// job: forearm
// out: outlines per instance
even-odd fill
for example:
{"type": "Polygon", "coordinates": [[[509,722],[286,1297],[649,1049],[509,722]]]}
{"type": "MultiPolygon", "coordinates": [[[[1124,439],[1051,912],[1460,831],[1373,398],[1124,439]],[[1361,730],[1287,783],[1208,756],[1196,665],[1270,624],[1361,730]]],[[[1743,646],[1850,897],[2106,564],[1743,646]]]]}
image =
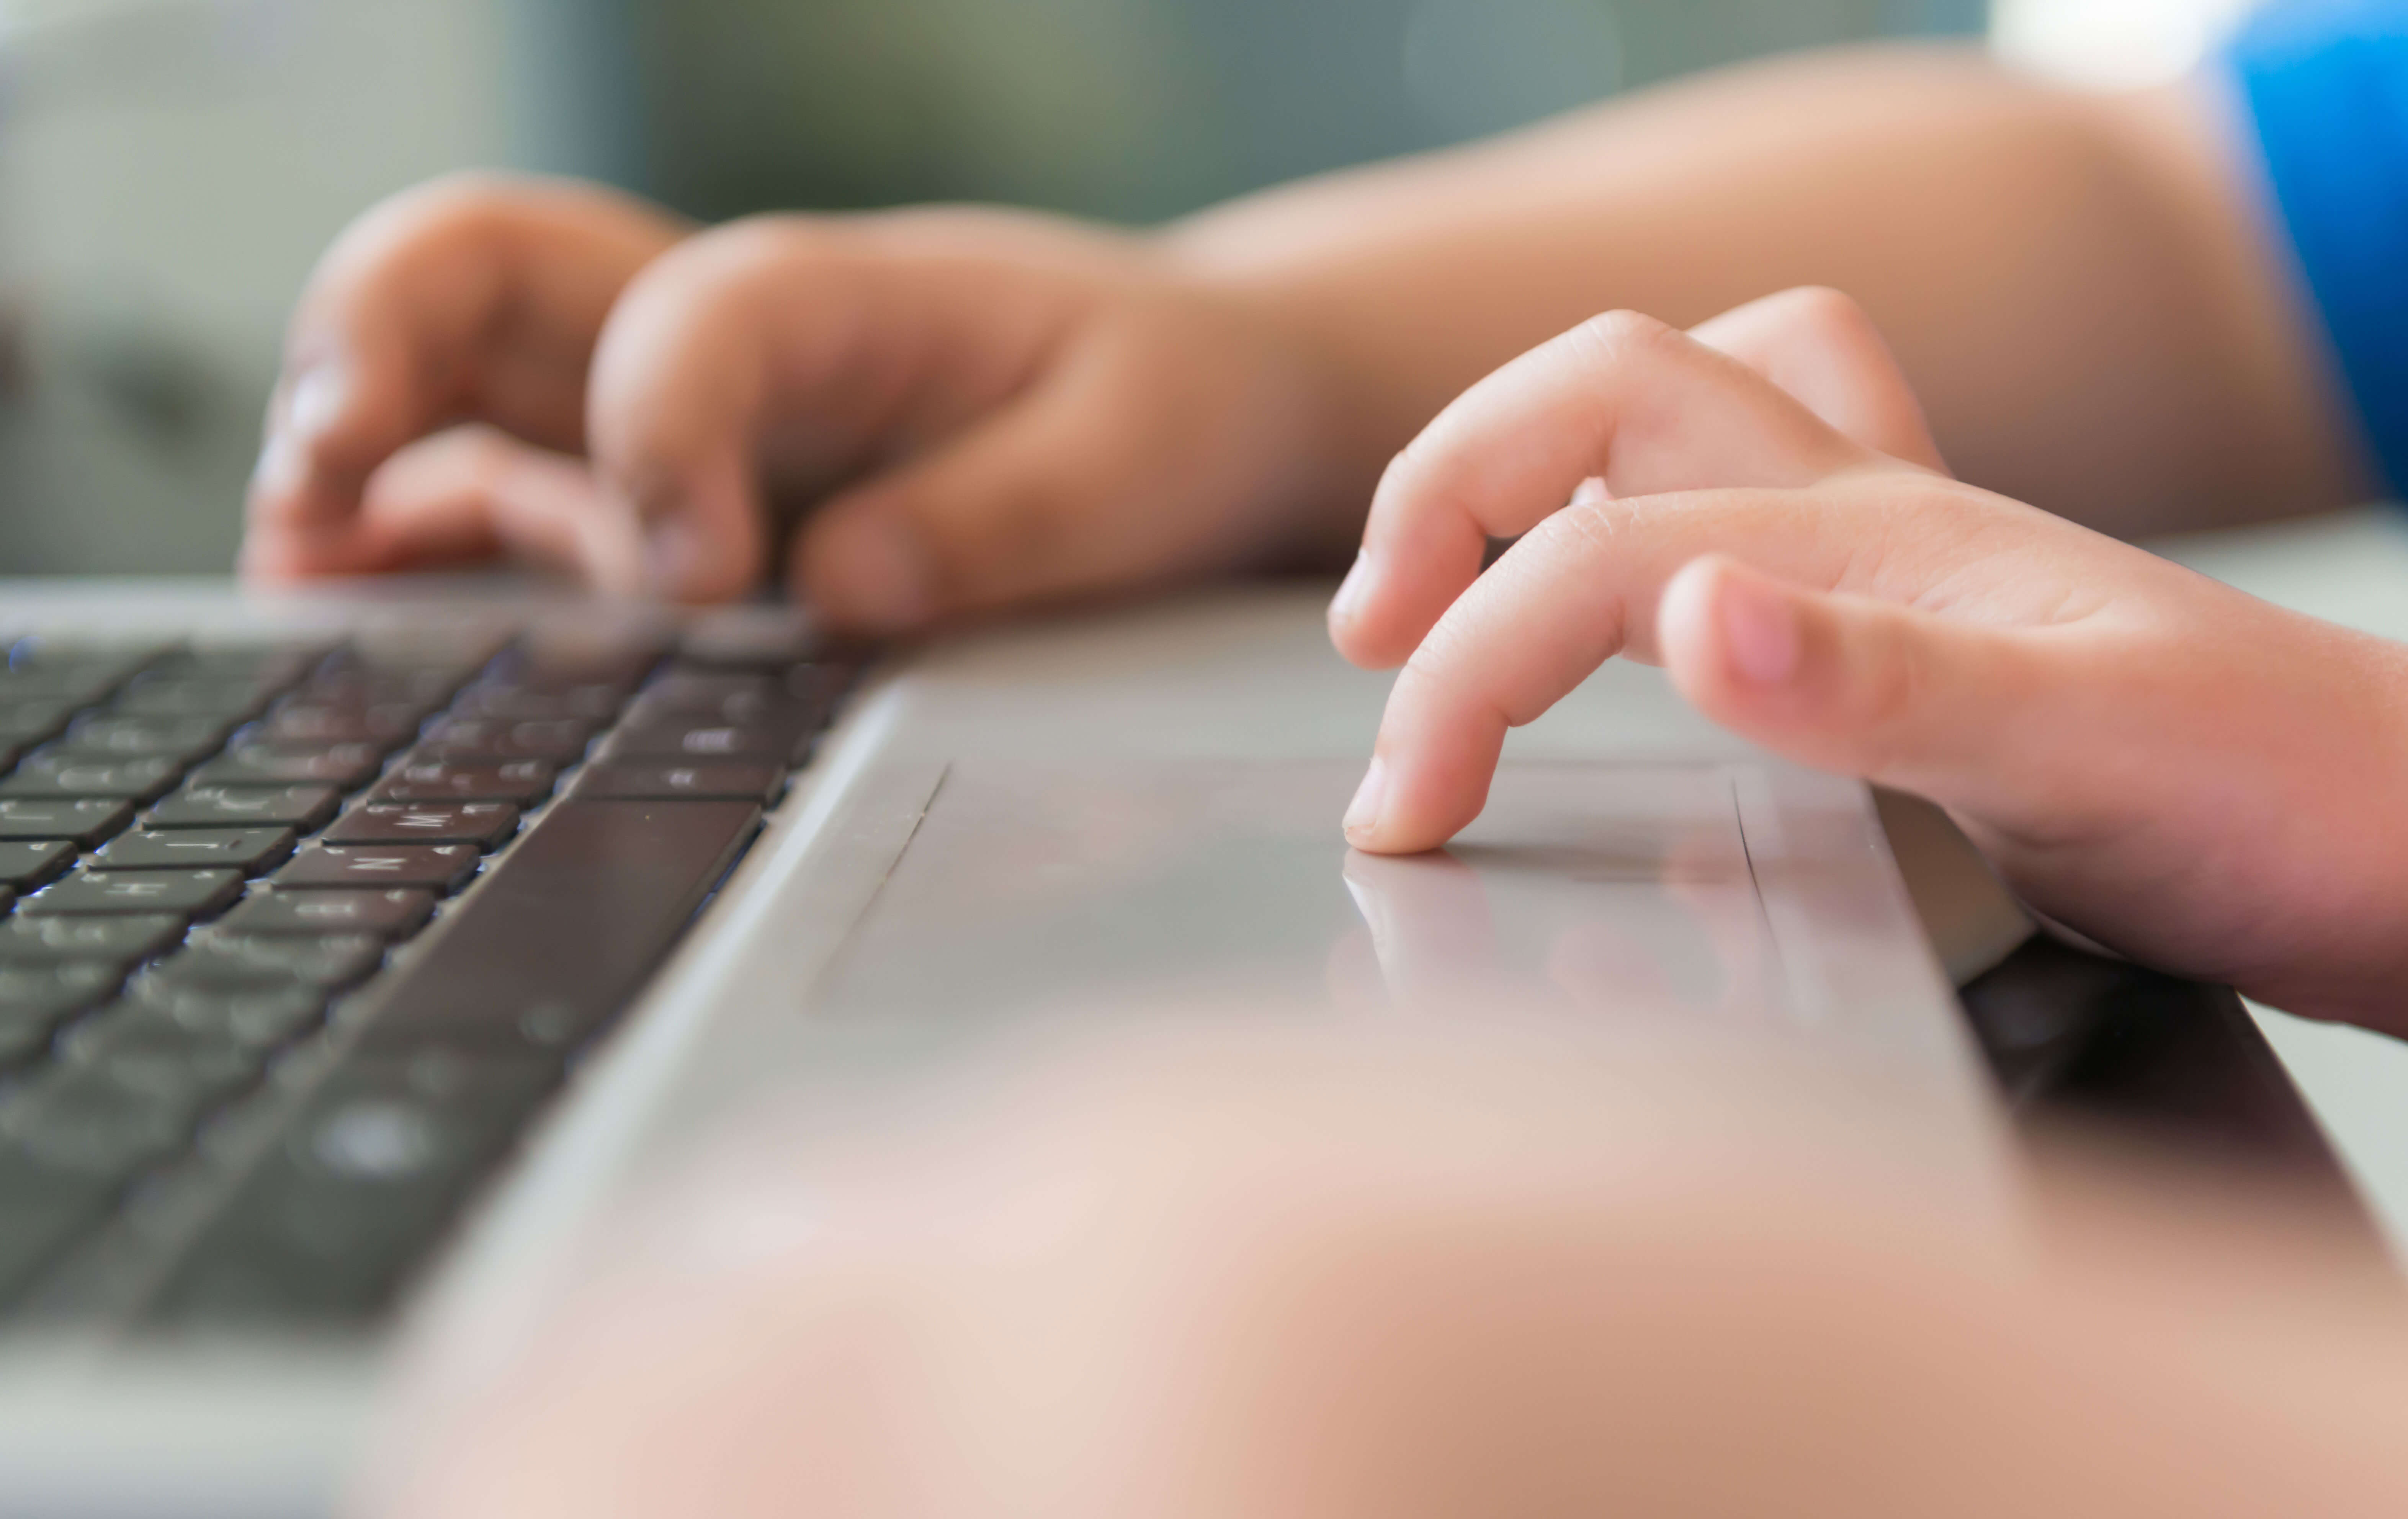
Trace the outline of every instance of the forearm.
{"type": "Polygon", "coordinates": [[[1167,234],[1179,258],[1270,309],[1329,364],[1346,398],[1337,480],[1365,492],[1387,458],[1459,390],[1514,354],[1602,309],[1629,307],[1685,325],[1767,293],[1804,283],[1840,287],[1869,308],[1924,398],[1943,452],[1965,478],[2125,536],[2317,509],[2344,502],[2360,489],[2313,349],[2231,167],[2211,107],[2192,93],[2090,98],[2024,83],[1967,54],[1880,49],[1753,68],[1646,94],[1490,144],[1291,186],[1199,215],[1167,234]]]}

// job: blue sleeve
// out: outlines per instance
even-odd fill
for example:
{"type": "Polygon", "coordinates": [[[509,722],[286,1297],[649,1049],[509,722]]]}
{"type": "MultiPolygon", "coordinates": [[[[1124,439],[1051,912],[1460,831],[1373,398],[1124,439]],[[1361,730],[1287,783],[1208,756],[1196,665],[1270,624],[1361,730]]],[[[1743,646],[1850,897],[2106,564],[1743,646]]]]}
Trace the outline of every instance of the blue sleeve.
{"type": "Polygon", "coordinates": [[[2296,253],[2297,265],[2322,319],[2369,449],[2395,495],[2408,495],[2408,0],[2293,0],[2263,9],[2243,27],[2231,46],[2229,63],[2256,128],[2268,189],[2296,253]]]}

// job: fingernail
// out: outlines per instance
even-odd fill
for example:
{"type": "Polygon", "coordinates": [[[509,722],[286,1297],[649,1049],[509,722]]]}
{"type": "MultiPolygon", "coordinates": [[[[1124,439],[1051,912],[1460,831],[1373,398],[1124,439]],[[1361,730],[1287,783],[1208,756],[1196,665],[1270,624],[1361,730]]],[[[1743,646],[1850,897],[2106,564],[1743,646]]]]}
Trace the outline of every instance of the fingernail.
{"type": "Polygon", "coordinates": [[[1802,642],[1798,612],[1789,598],[1774,588],[1737,576],[1727,576],[1721,589],[1721,614],[1732,665],[1743,678],[1765,686],[1784,683],[1796,674],[1801,659],[1802,642]]]}
{"type": "Polygon", "coordinates": [[[1373,577],[1367,551],[1358,548],[1357,556],[1332,599],[1327,614],[1333,623],[1351,623],[1359,612],[1361,603],[1369,594],[1373,577]]]}
{"type": "Polygon", "coordinates": [[[891,634],[910,631],[926,623],[935,613],[934,595],[925,556],[909,527],[884,517],[867,516],[834,525],[820,547],[829,562],[824,580],[833,593],[823,611],[836,621],[868,634],[891,634]]]}
{"type": "Polygon", "coordinates": [[[1343,831],[1349,838],[1358,841],[1375,832],[1381,817],[1387,783],[1383,759],[1374,755],[1343,820],[1343,831]]]}
{"type": "Polygon", "coordinates": [[[1575,509],[1608,504],[1612,499],[1606,481],[1602,477],[1589,477],[1582,480],[1573,492],[1569,504],[1575,509]]]}
{"type": "Polygon", "coordinates": [[[263,446],[251,479],[250,494],[255,497],[280,502],[294,493],[303,481],[305,461],[301,449],[288,433],[280,430],[269,437],[263,446]]]}
{"type": "Polygon", "coordinates": [[[347,376],[339,363],[326,362],[312,366],[296,379],[289,391],[279,435],[299,440],[309,440],[334,424],[346,406],[350,388],[347,376]]]}

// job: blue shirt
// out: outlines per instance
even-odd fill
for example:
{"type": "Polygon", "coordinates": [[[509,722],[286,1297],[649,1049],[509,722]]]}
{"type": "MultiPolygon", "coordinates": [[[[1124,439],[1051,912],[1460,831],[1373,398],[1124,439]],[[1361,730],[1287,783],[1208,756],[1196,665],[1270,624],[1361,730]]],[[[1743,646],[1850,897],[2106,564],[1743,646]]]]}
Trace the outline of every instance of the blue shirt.
{"type": "Polygon", "coordinates": [[[2395,495],[2408,495],[2408,0],[2289,0],[2260,10],[2235,38],[2228,58],[2262,150],[2265,181],[2296,252],[2298,267],[2319,312],[2371,452],[2395,495]]]}

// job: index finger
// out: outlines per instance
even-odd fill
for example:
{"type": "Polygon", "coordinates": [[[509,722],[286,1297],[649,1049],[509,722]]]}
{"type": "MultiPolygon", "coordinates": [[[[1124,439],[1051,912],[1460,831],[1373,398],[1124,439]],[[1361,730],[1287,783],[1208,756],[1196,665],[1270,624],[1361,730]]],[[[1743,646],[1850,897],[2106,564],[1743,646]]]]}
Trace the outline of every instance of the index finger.
{"type": "Polygon", "coordinates": [[[542,446],[570,451],[582,445],[583,380],[595,337],[619,292],[638,269],[684,234],[680,222],[634,200],[604,190],[562,182],[481,177],[436,182],[385,202],[345,231],[321,262],[289,327],[283,372],[271,401],[262,457],[250,492],[246,570],[270,578],[377,568],[372,542],[356,530],[367,478],[403,446],[459,419],[487,422],[542,446]]]}
{"type": "MultiPolygon", "coordinates": [[[[1367,779],[1345,821],[1347,838],[1358,850],[1407,854],[1439,847],[1483,811],[1508,731],[1536,720],[1608,660],[1627,652],[1649,652],[1657,597],[1675,572],[1703,552],[1734,552],[1809,584],[1834,586],[1848,574],[1861,535],[1881,536],[1875,513],[1784,491],[1741,491],[1581,504],[1544,522],[1455,601],[1402,670],[1389,696],[1367,779]]],[[[1898,503],[1879,510],[1915,511],[1918,504],[1898,503]]]]}
{"type": "Polygon", "coordinates": [[[1402,663],[1478,574],[1489,537],[1518,537],[1566,506],[1584,480],[1601,480],[1608,494],[1623,499],[1718,488],[1798,488],[1874,457],[1746,364],[1654,320],[1619,311],[1596,319],[1508,364],[1454,402],[1392,465],[1375,495],[1359,562],[1331,609],[1331,633],[1342,653],[1358,664],[1386,668],[1402,663]]]}

